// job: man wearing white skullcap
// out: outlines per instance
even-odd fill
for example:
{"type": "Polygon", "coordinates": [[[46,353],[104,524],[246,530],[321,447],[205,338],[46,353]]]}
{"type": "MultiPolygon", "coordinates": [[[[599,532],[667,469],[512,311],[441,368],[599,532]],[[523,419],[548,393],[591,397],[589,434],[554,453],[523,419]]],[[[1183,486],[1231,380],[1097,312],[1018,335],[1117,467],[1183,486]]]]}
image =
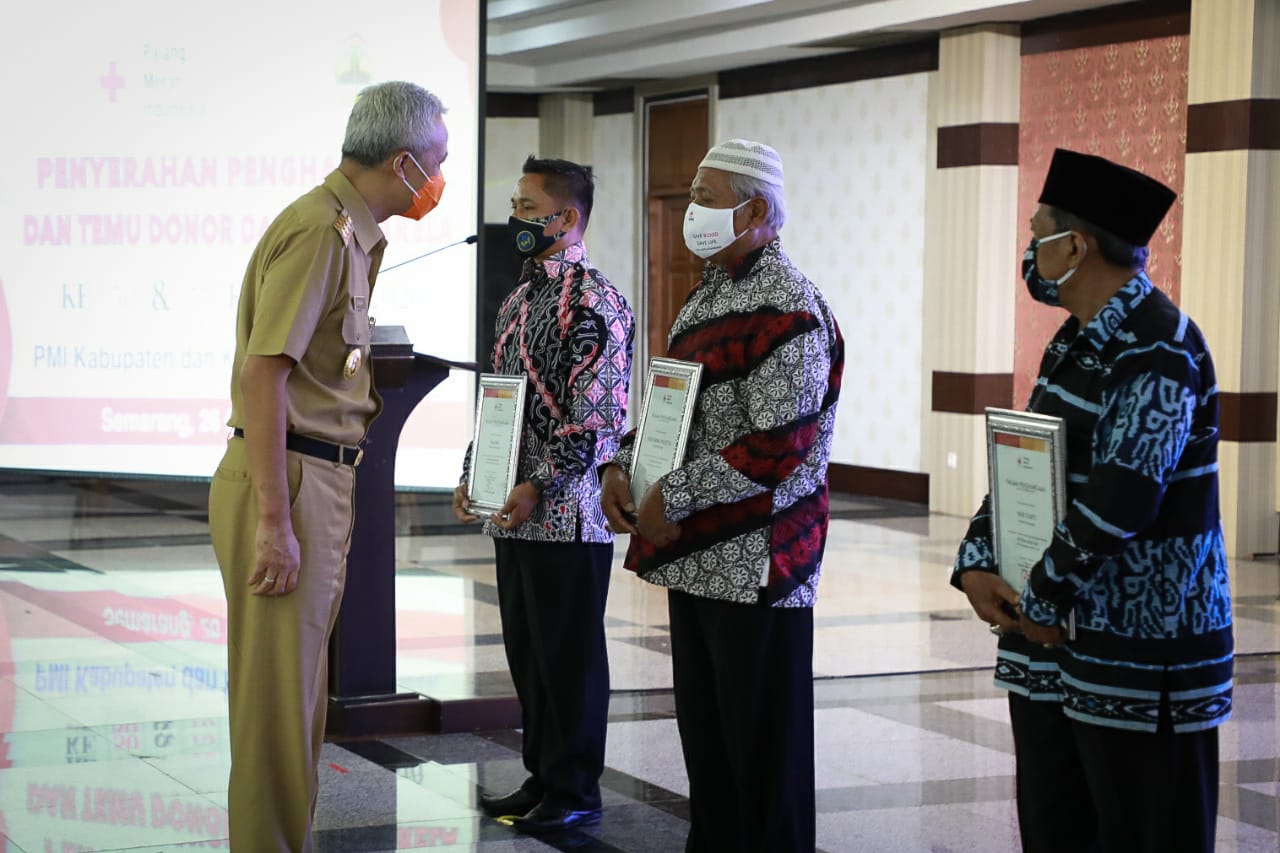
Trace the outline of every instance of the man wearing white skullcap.
{"type": "Polygon", "coordinates": [[[714,168],[733,173],[746,175],[779,187],[784,185],[782,162],[776,151],[768,145],[741,139],[733,139],[711,148],[700,163],[700,167],[714,168]]]}
{"type": "Polygon", "coordinates": [[[844,356],[843,339],[824,296],[787,258],[777,234],[785,220],[782,159],[769,145],[735,138],[710,149],[695,175],[683,231],[688,249],[707,261],[700,284],[688,296],[669,334],[667,356],[703,365],[684,463],[658,480],[634,507],[628,475],[634,451],[634,434],[624,437],[619,453],[605,469],[602,504],[613,530],[632,533],[625,565],[648,582],[667,587],[677,720],[690,784],[691,820],[687,851],[813,851],[815,844],[812,618],[829,516],[826,477],[844,356]]]}

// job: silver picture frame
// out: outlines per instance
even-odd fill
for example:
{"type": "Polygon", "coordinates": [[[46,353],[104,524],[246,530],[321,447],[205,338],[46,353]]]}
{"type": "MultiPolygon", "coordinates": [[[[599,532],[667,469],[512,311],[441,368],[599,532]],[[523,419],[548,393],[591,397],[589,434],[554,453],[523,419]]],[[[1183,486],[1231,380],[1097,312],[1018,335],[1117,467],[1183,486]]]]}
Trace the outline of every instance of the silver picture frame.
{"type": "Polygon", "coordinates": [[[988,460],[989,487],[991,499],[993,550],[1001,575],[1014,589],[1020,592],[1031,569],[1040,558],[1051,542],[1055,525],[1065,513],[1066,495],[1065,466],[1065,422],[1059,417],[988,407],[985,411],[988,460]]]}
{"type": "Polygon", "coordinates": [[[649,487],[663,476],[682,464],[695,410],[703,367],[700,363],[654,356],[649,362],[641,411],[629,474],[633,500],[638,508],[649,487]]]}
{"type": "Polygon", "coordinates": [[[477,393],[475,422],[467,487],[471,511],[497,512],[502,508],[516,483],[523,425],[527,377],[484,373],[480,375],[477,393]]]}
{"type": "MultiPolygon", "coordinates": [[[[994,557],[1001,577],[1016,591],[1021,592],[1031,572],[1051,543],[1057,523],[1065,516],[1067,508],[1066,465],[1066,423],[1060,417],[988,406],[985,411],[992,540],[994,557]]],[[[1074,613],[1063,621],[1069,635],[1074,635],[1074,613]]]]}

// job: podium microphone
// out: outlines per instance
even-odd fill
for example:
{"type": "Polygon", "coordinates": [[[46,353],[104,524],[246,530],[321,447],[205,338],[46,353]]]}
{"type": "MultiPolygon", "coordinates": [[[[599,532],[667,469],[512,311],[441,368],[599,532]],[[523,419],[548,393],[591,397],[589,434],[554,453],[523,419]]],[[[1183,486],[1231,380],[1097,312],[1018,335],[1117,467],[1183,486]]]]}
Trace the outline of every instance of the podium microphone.
{"type": "Polygon", "coordinates": [[[423,254],[398,263],[391,266],[382,268],[379,272],[380,275],[413,262],[430,256],[455,246],[465,244],[474,244],[478,240],[477,235],[473,234],[463,239],[436,248],[428,252],[423,254]]]}

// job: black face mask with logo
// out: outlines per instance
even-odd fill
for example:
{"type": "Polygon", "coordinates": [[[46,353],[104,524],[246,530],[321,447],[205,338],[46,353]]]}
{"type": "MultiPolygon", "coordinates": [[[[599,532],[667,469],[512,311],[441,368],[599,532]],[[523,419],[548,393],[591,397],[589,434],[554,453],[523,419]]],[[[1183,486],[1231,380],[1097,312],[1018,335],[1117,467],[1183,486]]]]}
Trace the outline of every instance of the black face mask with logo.
{"type": "Polygon", "coordinates": [[[545,226],[564,212],[558,211],[547,216],[529,219],[519,218],[513,215],[509,217],[508,227],[514,249],[520,256],[528,258],[540,255],[547,251],[566,233],[561,231],[553,235],[544,235],[545,226]]]}

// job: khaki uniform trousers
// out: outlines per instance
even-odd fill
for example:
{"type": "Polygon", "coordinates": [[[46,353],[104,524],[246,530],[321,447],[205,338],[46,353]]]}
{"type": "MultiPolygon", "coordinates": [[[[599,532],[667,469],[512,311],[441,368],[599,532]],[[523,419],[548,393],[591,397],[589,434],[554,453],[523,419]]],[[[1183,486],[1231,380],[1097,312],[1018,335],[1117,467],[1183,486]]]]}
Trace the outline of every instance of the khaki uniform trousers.
{"type": "Polygon", "coordinates": [[[297,589],[283,597],[252,596],[247,582],[255,567],[257,518],[256,495],[246,469],[243,439],[232,439],[211,484],[209,511],[212,542],[222,573],[228,608],[229,711],[232,761],[228,793],[230,846],[235,853],[286,851],[309,853],[313,848],[311,825],[319,789],[318,766],[327,712],[328,644],[337,616],[344,584],[353,518],[355,469],[293,452],[286,452],[292,523],[300,546],[301,564],[297,589]]]}

